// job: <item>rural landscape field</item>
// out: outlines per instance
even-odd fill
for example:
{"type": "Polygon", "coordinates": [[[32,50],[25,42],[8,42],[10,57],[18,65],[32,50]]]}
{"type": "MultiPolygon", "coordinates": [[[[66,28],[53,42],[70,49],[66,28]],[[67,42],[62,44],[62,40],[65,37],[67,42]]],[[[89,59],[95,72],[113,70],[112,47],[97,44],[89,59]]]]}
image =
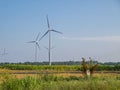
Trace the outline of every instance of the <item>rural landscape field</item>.
{"type": "MultiPolygon", "coordinates": [[[[120,90],[120,65],[105,65],[99,64],[97,68],[94,72],[92,76],[88,76],[84,75],[83,71],[83,67],[82,64],[78,65],[51,65],[53,66],[45,65],[37,65],[15,64],[4,64],[0,66],[0,90],[120,90]]],[[[89,65],[87,64],[86,64],[87,66],[89,65]]]]}
{"type": "Polygon", "coordinates": [[[120,0],[0,0],[0,90],[120,90],[120,0]]]}

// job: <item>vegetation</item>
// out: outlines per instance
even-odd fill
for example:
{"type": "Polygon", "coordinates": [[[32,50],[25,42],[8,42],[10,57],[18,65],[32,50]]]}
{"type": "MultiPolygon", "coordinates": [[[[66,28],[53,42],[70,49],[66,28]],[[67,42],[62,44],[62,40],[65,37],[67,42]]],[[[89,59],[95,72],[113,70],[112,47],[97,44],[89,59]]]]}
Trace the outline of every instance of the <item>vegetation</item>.
{"type": "Polygon", "coordinates": [[[81,70],[81,66],[75,65],[70,66],[68,65],[55,65],[51,66],[45,65],[28,65],[14,64],[7,64],[5,65],[1,65],[0,68],[4,69],[17,70],[48,70],[61,71],[70,71],[75,70],[73,71],[80,70],[81,70]]]}
{"type": "Polygon", "coordinates": [[[86,64],[85,60],[86,59],[82,58],[82,67],[83,71],[82,69],[84,75],[88,77],[91,76],[92,76],[93,73],[96,68],[97,68],[98,64],[93,65],[91,58],[88,59],[90,59],[89,64],[86,64]]]}
{"type": "MultiPolygon", "coordinates": [[[[2,64],[4,65],[0,65],[0,68],[3,69],[18,70],[48,70],[63,71],[82,71],[82,66],[80,65],[54,65],[50,66],[46,65],[32,65],[18,64],[2,64]]],[[[120,64],[112,65],[106,65],[100,64],[98,65],[96,70],[99,71],[120,71],[120,64]]]]}
{"type": "Polygon", "coordinates": [[[39,75],[36,77],[27,77],[20,79],[7,75],[5,76],[1,76],[4,78],[0,84],[0,90],[119,90],[120,88],[120,84],[119,86],[120,80],[120,76],[112,76],[106,77],[104,76],[94,77],[87,79],[83,77],[74,77],[76,76],[63,77],[52,75],[45,74],[43,75],[39,75]],[[7,80],[6,78],[7,76],[7,80]]]}
{"type": "MultiPolygon", "coordinates": [[[[12,63],[6,62],[4,63],[0,63],[0,65],[11,64],[16,64],[29,65],[49,65],[49,63],[47,62],[25,62],[21,63],[23,62],[16,63],[12,63]]],[[[83,62],[81,61],[65,61],[61,62],[52,62],[52,65],[79,65],[83,62]]],[[[116,65],[120,64],[120,62],[106,62],[102,63],[97,61],[92,60],[93,64],[97,63],[101,65],[116,65]]],[[[86,63],[89,63],[89,61],[86,61],[86,63]]],[[[61,59],[61,61],[62,61],[62,60],[61,59]]]]}
{"type": "Polygon", "coordinates": [[[120,75],[116,73],[109,73],[111,74],[102,73],[104,71],[120,71],[120,64],[109,65],[101,64],[99,62],[98,68],[97,66],[97,71],[100,71],[101,73],[96,73],[89,78],[87,78],[82,75],[78,75],[75,73],[76,75],[73,74],[69,75],[69,73],[67,74],[66,75],[60,72],[59,71],[63,71],[67,73],[67,71],[71,71],[69,72],[76,71],[84,71],[84,67],[93,71],[97,64],[92,65],[91,62],[83,62],[83,64],[75,65],[54,65],[50,66],[46,65],[37,65],[18,63],[14,64],[16,63],[8,64],[10,63],[2,64],[0,66],[1,71],[0,74],[0,90],[120,90],[120,75]],[[22,78],[18,78],[17,76],[10,73],[8,72],[11,71],[15,71],[19,72],[24,70],[26,72],[25,70],[31,71],[33,70],[41,72],[47,71],[51,72],[58,71],[58,72],[59,74],[59,75],[55,73],[39,73],[41,74],[36,73],[35,75],[31,76],[25,76],[22,78]],[[91,65],[89,66],[86,65],[91,65]],[[5,72],[4,70],[5,68],[5,72]],[[63,75],[60,75],[61,74],[63,75]]]}

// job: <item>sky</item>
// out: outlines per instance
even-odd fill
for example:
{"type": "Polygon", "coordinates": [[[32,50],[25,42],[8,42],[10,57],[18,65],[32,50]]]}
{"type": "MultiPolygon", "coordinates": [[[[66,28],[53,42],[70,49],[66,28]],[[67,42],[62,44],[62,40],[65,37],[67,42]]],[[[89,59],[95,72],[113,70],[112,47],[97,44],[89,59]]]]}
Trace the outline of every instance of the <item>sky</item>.
{"type": "MultiPolygon", "coordinates": [[[[35,62],[35,45],[31,43],[26,43],[28,42],[35,39],[40,31],[40,37],[48,30],[47,26],[46,15],[48,15],[49,20],[51,28],[59,31],[63,33],[62,35],[57,33],[52,32],[52,47],[54,47],[51,51],[52,55],[51,56],[51,61],[81,61],[82,57],[86,58],[87,61],[90,56],[93,60],[96,60],[100,62],[120,62],[120,7],[120,1],[118,0],[0,0],[0,62],[27,62],[25,61],[35,62]],[[6,55],[2,55],[4,52],[4,47],[7,54],[6,55]]],[[[47,35],[39,42],[40,48],[40,50],[38,50],[38,54],[37,61],[39,62],[48,61],[48,50],[43,47],[48,47],[48,35],[47,35]]]]}

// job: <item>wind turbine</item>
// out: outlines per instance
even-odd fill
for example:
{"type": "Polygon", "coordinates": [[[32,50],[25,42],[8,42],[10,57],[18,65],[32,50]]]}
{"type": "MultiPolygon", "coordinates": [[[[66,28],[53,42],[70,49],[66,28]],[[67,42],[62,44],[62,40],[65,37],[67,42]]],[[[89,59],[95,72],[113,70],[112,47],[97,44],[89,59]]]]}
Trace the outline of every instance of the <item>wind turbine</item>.
{"type": "Polygon", "coordinates": [[[39,39],[40,32],[39,32],[35,40],[34,41],[30,41],[27,43],[34,43],[35,45],[35,61],[37,61],[37,48],[40,49],[39,43],[37,42],[39,42],[38,37],[39,39]]]}
{"type": "Polygon", "coordinates": [[[0,55],[4,56],[9,54],[8,53],[7,54],[5,49],[4,47],[3,53],[0,55]]]}
{"type": "Polygon", "coordinates": [[[9,54],[5,52],[7,51],[5,49],[4,47],[3,54],[2,52],[1,57],[2,55],[5,62],[5,56],[9,54]]]}
{"type": "Polygon", "coordinates": [[[55,30],[50,28],[49,19],[48,20],[48,15],[46,16],[48,29],[45,33],[39,40],[39,41],[45,36],[48,34],[49,34],[49,41],[48,54],[49,64],[51,67],[51,32],[54,32],[62,34],[61,32],[55,30]]]}

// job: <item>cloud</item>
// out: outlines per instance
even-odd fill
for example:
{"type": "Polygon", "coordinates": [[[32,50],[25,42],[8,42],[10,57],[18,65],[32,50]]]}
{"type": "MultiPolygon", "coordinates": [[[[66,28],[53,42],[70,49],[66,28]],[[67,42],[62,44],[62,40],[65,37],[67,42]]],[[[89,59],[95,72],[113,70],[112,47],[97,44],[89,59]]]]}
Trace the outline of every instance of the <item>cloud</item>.
{"type": "Polygon", "coordinates": [[[114,42],[120,42],[120,36],[103,36],[99,37],[62,37],[62,39],[67,40],[73,40],[86,41],[101,41],[114,42]]]}

